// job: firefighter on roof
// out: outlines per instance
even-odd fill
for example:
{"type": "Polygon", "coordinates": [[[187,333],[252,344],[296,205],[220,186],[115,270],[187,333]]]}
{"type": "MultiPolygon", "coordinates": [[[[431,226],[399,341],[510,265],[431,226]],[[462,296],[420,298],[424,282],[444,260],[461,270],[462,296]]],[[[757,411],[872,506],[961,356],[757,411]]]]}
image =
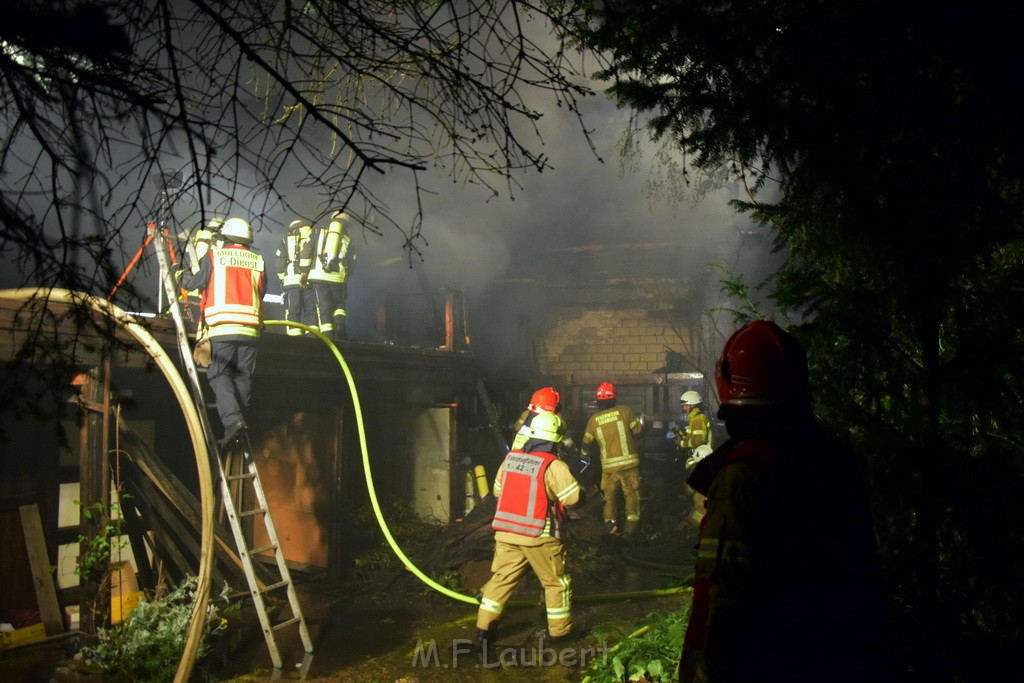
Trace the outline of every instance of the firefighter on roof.
{"type": "Polygon", "coordinates": [[[599,448],[602,468],[601,488],[604,499],[604,520],[613,536],[622,532],[622,517],[618,515],[618,496],[620,491],[624,500],[625,522],[625,535],[630,536],[635,535],[640,523],[640,457],[633,438],[643,430],[643,419],[635,415],[627,405],[617,405],[617,391],[610,382],[604,382],[597,388],[596,395],[598,410],[588,421],[582,441],[583,449],[596,441],[599,448]]]}
{"type": "MultiPolygon", "coordinates": [[[[222,246],[222,241],[219,232],[224,222],[224,218],[212,218],[205,224],[201,224],[189,234],[182,233],[178,236],[184,239],[184,245],[185,263],[190,274],[194,275],[199,271],[203,259],[211,246],[222,246]]],[[[189,303],[197,303],[200,298],[200,292],[193,290],[186,292],[189,303]]]]}
{"type": "Polygon", "coordinates": [[[345,233],[345,224],[349,215],[336,210],[327,226],[318,228],[313,238],[313,257],[308,279],[312,290],[317,320],[316,324],[321,333],[335,340],[347,340],[346,304],[347,300],[347,281],[355,257],[351,249],[351,238],[345,233]]]}
{"type": "Polygon", "coordinates": [[[520,449],[510,451],[498,471],[493,488],[497,501],[492,527],[495,531],[495,551],[492,563],[492,577],[481,589],[477,623],[477,639],[484,645],[494,640],[496,625],[506,603],[527,566],[531,567],[544,589],[548,637],[554,642],[567,637],[572,632],[570,578],[566,570],[561,539],[561,525],[565,518],[566,509],[583,503],[584,494],[565,463],[557,459],[553,451],[564,433],[564,423],[554,412],[540,412],[532,419],[530,436],[520,449]]]}
{"type": "MultiPolygon", "coordinates": [[[[282,283],[284,295],[285,319],[288,321],[315,325],[315,314],[313,310],[316,301],[308,284],[309,274],[313,261],[312,227],[302,220],[293,220],[289,226],[288,231],[275,253],[277,274],[282,283]]],[[[298,328],[288,326],[286,331],[289,336],[300,336],[303,332],[298,328]]]]}

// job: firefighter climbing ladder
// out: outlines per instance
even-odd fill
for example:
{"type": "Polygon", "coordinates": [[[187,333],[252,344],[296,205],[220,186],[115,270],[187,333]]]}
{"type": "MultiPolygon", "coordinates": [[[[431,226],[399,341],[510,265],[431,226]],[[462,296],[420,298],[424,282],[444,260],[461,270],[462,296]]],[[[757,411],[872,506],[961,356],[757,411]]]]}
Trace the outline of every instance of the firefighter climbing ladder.
{"type": "MultiPolygon", "coordinates": [[[[159,261],[162,288],[170,303],[169,310],[175,325],[177,340],[183,363],[187,373],[209,451],[216,462],[221,495],[249,588],[273,664],[279,670],[283,664],[278,645],[277,632],[296,624],[306,653],[313,652],[309,633],[274,525],[247,435],[242,431],[241,437],[219,447],[210,423],[196,365],[193,358],[174,279],[171,273],[167,242],[161,239],[152,239],[159,261]],[[273,551],[280,580],[265,585],[256,578],[252,556],[273,551]],[[275,624],[270,622],[265,597],[284,589],[291,609],[292,617],[275,624]],[[262,520],[268,541],[264,546],[250,548],[241,523],[251,518],[256,525],[262,520]],[[224,459],[229,455],[241,457],[242,472],[227,474],[224,459]],[[244,511],[237,508],[236,497],[240,500],[253,499],[256,507],[244,511]],[[246,482],[251,488],[252,496],[243,495],[246,482]],[[232,487],[239,489],[238,496],[233,496],[232,487]]],[[[148,229],[153,235],[159,229],[155,223],[150,223],[148,229]]]]}

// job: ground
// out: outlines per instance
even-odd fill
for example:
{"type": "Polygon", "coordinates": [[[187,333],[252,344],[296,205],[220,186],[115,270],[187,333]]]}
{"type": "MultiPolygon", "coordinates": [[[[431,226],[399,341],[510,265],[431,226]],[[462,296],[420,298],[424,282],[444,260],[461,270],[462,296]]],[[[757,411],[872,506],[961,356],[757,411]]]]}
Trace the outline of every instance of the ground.
{"type": "Polygon", "coordinates": [[[486,652],[471,649],[475,631],[476,607],[441,595],[409,575],[396,579],[385,577],[359,584],[336,584],[314,580],[300,585],[303,605],[316,649],[306,662],[297,636],[281,642],[286,661],[280,672],[273,671],[265,644],[257,631],[218,665],[217,677],[238,683],[277,680],[377,682],[410,681],[581,681],[591,663],[615,645],[650,613],[682,610],[689,601],[688,591],[655,596],[643,592],[680,586],[691,569],[678,550],[642,542],[604,545],[574,568],[574,620],[580,636],[554,651],[539,640],[546,624],[537,581],[530,573],[513,596],[516,605],[503,614],[497,643],[486,652]]]}
{"type": "MultiPolygon", "coordinates": [[[[631,542],[606,536],[597,495],[582,511],[582,517],[569,522],[566,543],[567,562],[573,581],[574,619],[577,637],[555,650],[538,639],[546,628],[540,586],[528,571],[501,620],[498,641],[485,652],[474,649],[476,607],[434,591],[401,566],[377,535],[366,539],[343,578],[332,580],[296,571],[293,575],[315,651],[306,656],[295,628],[286,629],[279,642],[284,665],[275,671],[255,616],[245,609],[231,617],[228,632],[217,636],[212,654],[197,666],[194,680],[258,683],[273,680],[324,682],[539,681],[582,681],[592,663],[630,634],[652,614],[677,614],[689,604],[690,594],[683,588],[691,572],[696,530],[688,519],[687,496],[671,477],[648,476],[644,488],[644,531],[631,542]]],[[[389,526],[413,561],[430,576],[470,595],[488,578],[492,537],[486,524],[476,525],[471,515],[460,525],[423,527],[419,522],[406,525],[389,509],[389,526]]],[[[0,681],[50,681],[56,667],[72,652],[70,638],[0,655],[0,681]]],[[[373,529],[372,523],[355,525],[373,529]]]]}

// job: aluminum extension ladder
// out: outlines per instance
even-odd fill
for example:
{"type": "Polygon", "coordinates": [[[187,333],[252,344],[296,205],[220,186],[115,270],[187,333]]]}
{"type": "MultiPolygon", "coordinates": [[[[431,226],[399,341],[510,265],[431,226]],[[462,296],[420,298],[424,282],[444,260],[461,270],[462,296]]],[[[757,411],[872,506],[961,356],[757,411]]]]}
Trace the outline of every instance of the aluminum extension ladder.
{"type": "Polygon", "coordinates": [[[283,663],[278,645],[277,632],[296,624],[307,655],[313,651],[310,635],[271,515],[265,494],[252,453],[252,448],[245,431],[230,443],[218,444],[211,425],[185,325],[178,295],[178,287],[170,270],[170,259],[167,242],[155,233],[160,229],[154,221],[147,225],[158,256],[162,288],[169,302],[169,311],[175,325],[177,340],[183,364],[188,376],[209,452],[216,463],[221,496],[248,583],[249,592],[254,604],[274,667],[281,670],[283,663]],[[276,623],[270,623],[265,596],[283,589],[286,593],[292,617],[276,623]],[[259,581],[254,570],[253,555],[273,551],[279,580],[268,584],[259,581]],[[251,518],[257,523],[262,519],[268,540],[267,545],[250,548],[241,522],[251,518]],[[245,499],[243,487],[247,482],[250,486],[255,507],[240,511],[234,498],[245,499]],[[225,471],[225,456],[241,455],[242,472],[237,473],[225,471]],[[236,497],[232,493],[233,484],[240,490],[236,497]]]}

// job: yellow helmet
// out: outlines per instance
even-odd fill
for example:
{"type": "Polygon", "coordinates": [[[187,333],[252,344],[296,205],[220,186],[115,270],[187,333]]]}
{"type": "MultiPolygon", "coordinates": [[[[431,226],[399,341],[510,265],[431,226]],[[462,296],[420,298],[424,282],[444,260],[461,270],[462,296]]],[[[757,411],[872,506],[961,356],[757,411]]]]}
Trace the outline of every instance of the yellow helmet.
{"type": "Polygon", "coordinates": [[[556,443],[562,441],[565,431],[565,426],[563,420],[556,413],[548,412],[541,412],[535,414],[528,427],[528,437],[554,442],[556,443]]]}

